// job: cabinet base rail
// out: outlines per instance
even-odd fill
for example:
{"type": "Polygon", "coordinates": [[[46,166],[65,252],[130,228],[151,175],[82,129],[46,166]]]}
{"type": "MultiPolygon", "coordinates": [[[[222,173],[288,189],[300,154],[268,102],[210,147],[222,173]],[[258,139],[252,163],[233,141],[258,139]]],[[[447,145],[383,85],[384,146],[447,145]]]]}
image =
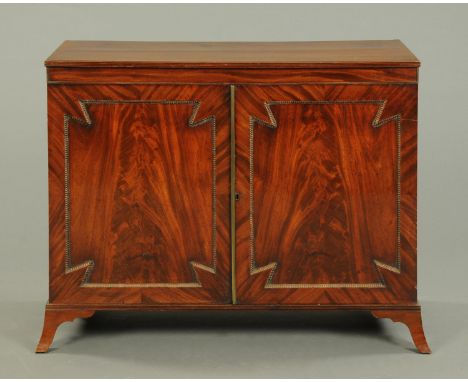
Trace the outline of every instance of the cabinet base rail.
{"type": "Polygon", "coordinates": [[[408,328],[414,343],[418,351],[423,354],[430,354],[431,352],[426,340],[423,329],[420,304],[398,305],[375,305],[371,304],[359,305],[258,305],[227,304],[223,305],[208,304],[204,305],[161,305],[157,304],[151,305],[127,304],[46,304],[44,323],[42,334],[36,349],[36,353],[47,353],[53,341],[56,332],[60,324],[80,318],[91,318],[96,311],[170,311],[221,310],[251,311],[286,310],[331,311],[370,311],[375,318],[386,318],[405,324],[408,328]]]}

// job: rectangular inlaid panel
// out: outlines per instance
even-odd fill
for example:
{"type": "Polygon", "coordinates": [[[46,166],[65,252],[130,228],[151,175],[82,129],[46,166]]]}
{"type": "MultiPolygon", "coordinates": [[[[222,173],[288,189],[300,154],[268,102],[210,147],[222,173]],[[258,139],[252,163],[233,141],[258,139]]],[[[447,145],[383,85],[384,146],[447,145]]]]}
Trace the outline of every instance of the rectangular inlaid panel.
{"type": "Polygon", "coordinates": [[[239,87],[236,93],[237,189],[241,196],[237,206],[237,274],[238,298],[241,303],[375,303],[411,301],[415,298],[415,246],[416,150],[416,86],[401,86],[324,85],[320,86],[303,86],[239,87]]]}
{"type": "Polygon", "coordinates": [[[229,97],[227,89],[219,87],[171,86],[49,86],[51,204],[51,247],[53,265],[51,294],[54,302],[76,300],[80,302],[173,303],[230,302],[229,207],[229,97]],[[62,280],[61,288],[54,288],[55,280],[62,280]]]}

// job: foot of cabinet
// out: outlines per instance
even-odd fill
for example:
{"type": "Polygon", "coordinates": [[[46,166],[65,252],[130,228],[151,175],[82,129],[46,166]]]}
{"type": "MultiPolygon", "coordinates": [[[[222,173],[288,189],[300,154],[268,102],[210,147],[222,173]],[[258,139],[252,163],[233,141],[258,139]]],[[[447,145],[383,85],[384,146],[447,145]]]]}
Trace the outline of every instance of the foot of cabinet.
{"type": "Polygon", "coordinates": [[[418,351],[423,354],[430,354],[431,351],[426,340],[422,323],[421,310],[373,310],[371,312],[374,317],[379,318],[386,318],[390,319],[395,322],[399,322],[405,324],[408,328],[412,337],[414,343],[418,351]]]}
{"type": "Polygon", "coordinates": [[[38,344],[36,348],[36,353],[47,353],[52,343],[57,329],[62,323],[75,320],[77,318],[89,318],[94,314],[94,310],[48,310],[46,307],[43,329],[41,337],[38,344]]]}

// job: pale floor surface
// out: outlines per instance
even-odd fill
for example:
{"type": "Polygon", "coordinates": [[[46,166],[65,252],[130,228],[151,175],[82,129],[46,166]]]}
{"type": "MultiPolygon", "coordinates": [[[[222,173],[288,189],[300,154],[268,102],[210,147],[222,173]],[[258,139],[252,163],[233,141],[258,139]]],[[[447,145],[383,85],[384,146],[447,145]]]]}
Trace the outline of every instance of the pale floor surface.
{"type": "Polygon", "coordinates": [[[468,304],[428,302],[422,302],[426,335],[434,354],[428,356],[415,353],[408,331],[402,324],[395,324],[386,319],[378,321],[365,312],[291,312],[251,313],[238,312],[164,313],[100,313],[87,321],[79,320],[61,325],[50,353],[37,355],[33,352],[42,327],[43,303],[1,303],[0,328],[0,377],[48,377],[55,378],[120,377],[179,378],[214,377],[268,377],[272,378],[281,377],[383,377],[387,378],[410,377],[468,377],[468,304]]]}

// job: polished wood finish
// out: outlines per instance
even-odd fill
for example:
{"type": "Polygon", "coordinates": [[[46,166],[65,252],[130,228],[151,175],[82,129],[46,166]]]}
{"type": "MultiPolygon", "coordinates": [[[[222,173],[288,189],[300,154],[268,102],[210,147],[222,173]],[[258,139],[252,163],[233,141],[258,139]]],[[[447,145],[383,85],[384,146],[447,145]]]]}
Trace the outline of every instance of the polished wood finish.
{"type": "Polygon", "coordinates": [[[176,86],[70,86],[49,86],[50,258],[50,303],[76,302],[153,303],[230,303],[229,203],[229,160],[228,89],[221,87],[176,86]],[[65,175],[67,153],[69,176],[65,175]]]}
{"type": "Polygon", "coordinates": [[[211,69],[199,69],[183,70],[175,68],[162,69],[142,68],[104,68],[89,68],[49,67],[47,70],[49,83],[65,83],[70,84],[77,83],[81,84],[88,83],[98,84],[103,83],[112,84],[127,83],[137,83],[154,84],[171,83],[222,84],[226,85],[235,84],[272,84],[297,83],[301,84],[308,83],[358,83],[417,83],[418,68],[351,68],[347,69],[341,68],[334,68],[312,69],[305,71],[301,69],[211,69]]]}
{"type": "Polygon", "coordinates": [[[403,310],[399,311],[393,310],[373,310],[372,313],[376,318],[386,318],[390,319],[395,322],[400,322],[404,324],[408,327],[414,343],[420,353],[425,354],[430,354],[431,351],[425,337],[424,331],[423,330],[421,314],[420,310],[412,311],[407,311],[403,310]]]}
{"type": "Polygon", "coordinates": [[[63,323],[68,321],[72,321],[78,318],[89,318],[94,314],[94,310],[79,310],[75,309],[63,310],[54,310],[46,308],[44,321],[44,325],[41,337],[38,344],[36,348],[36,353],[44,353],[48,352],[51,345],[56,332],[59,326],[63,323]]]}
{"type": "Polygon", "coordinates": [[[236,239],[238,299],[240,303],[295,304],[405,303],[416,300],[416,226],[414,218],[416,211],[416,86],[306,85],[300,86],[242,86],[237,89],[236,128],[237,191],[241,196],[237,206],[236,239]]]}
{"type": "MultiPolygon", "coordinates": [[[[150,305],[152,304],[139,305],[125,304],[121,305],[115,304],[109,305],[101,304],[81,306],[77,305],[70,306],[57,304],[48,304],[46,308],[43,331],[36,349],[36,353],[47,353],[51,345],[57,329],[62,323],[75,320],[77,318],[90,318],[97,310],[114,311],[175,311],[210,310],[240,310],[244,311],[271,310],[315,310],[319,311],[336,310],[336,306],[330,305],[287,305],[283,304],[269,305],[191,305],[187,304],[181,305],[150,305]]],[[[419,352],[425,354],[430,354],[431,351],[428,345],[423,331],[420,308],[416,305],[401,306],[397,305],[340,305],[340,310],[352,311],[369,310],[377,318],[388,318],[395,322],[401,322],[407,326],[415,344],[419,352]]]]}
{"type": "Polygon", "coordinates": [[[319,305],[315,304],[311,305],[303,304],[229,304],[136,304],[106,304],[100,303],[98,304],[47,304],[45,309],[60,310],[75,310],[80,309],[100,311],[174,311],[212,310],[219,311],[254,311],[259,310],[263,311],[276,310],[315,310],[319,311],[328,310],[364,311],[385,310],[399,310],[410,311],[415,310],[419,311],[420,307],[417,303],[403,304],[354,304],[348,305],[340,303],[339,308],[335,305],[319,305]]]}
{"type": "Polygon", "coordinates": [[[50,281],[44,328],[38,351],[47,351],[59,323],[100,310],[314,310],[365,310],[406,323],[419,350],[427,353],[416,292],[417,83],[419,62],[399,40],[385,41],[302,43],[164,43],[66,42],[46,61],[48,78],[50,281]]]}
{"type": "Polygon", "coordinates": [[[104,41],[65,41],[46,61],[46,66],[79,67],[135,67],[168,68],[174,67],[183,68],[265,68],[269,67],[278,68],[383,67],[419,67],[419,61],[400,40],[371,40],[369,41],[333,41],[311,42],[158,42],[104,41]]]}

